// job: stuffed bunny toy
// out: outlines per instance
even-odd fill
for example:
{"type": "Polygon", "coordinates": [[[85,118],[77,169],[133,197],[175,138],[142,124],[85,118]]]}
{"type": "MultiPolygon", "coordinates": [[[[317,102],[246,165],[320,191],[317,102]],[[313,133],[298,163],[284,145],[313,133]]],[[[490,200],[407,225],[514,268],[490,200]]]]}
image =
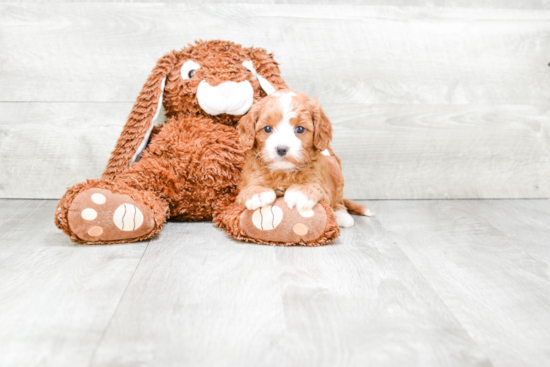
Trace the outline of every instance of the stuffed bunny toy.
{"type": "Polygon", "coordinates": [[[74,241],[89,244],[112,244],[145,240],[159,233],[168,218],[183,221],[199,221],[212,220],[233,237],[245,241],[274,245],[322,245],[330,242],[340,234],[333,211],[323,203],[316,204],[314,218],[306,218],[307,234],[291,232],[296,224],[304,219],[282,203],[282,218],[278,218],[277,228],[258,226],[254,212],[234,203],[243,166],[244,150],[240,143],[237,127],[240,118],[247,113],[253,104],[278,89],[287,87],[271,54],[260,48],[245,48],[229,41],[198,41],[179,51],[172,51],[159,59],[135,103],[101,179],[91,179],[70,187],[58,204],[55,215],[55,224],[74,241]],[[163,106],[165,111],[166,123],[156,126],[163,106]]]}

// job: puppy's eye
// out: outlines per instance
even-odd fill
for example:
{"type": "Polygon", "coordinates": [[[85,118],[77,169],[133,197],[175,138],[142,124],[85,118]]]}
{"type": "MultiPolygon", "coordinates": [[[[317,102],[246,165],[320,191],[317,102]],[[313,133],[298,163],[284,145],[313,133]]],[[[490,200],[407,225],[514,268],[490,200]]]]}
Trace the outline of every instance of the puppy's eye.
{"type": "Polygon", "coordinates": [[[301,126],[298,126],[295,131],[296,131],[297,134],[303,134],[305,132],[305,128],[301,126]]]}
{"type": "Polygon", "coordinates": [[[265,126],[263,130],[264,130],[264,132],[268,133],[268,134],[272,132],[272,128],[269,126],[265,126]]]}
{"type": "Polygon", "coordinates": [[[250,73],[251,72],[247,67],[246,72],[246,73],[250,73]]]}
{"type": "Polygon", "coordinates": [[[188,74],[189,78],[192,78],[194,76],[195,72],[195,70],[190,70],[188,74]]]}

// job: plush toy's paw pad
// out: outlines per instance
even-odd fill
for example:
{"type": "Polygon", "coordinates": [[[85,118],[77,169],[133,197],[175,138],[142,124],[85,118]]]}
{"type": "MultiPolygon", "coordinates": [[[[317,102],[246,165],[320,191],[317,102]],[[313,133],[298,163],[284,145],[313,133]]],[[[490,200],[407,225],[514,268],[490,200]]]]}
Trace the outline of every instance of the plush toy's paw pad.
{"type": "Polygon", "coordinates": [[[319,204],[315,205],[312,209],[306,209],[299,211],[288,207],[283,197],[279,197],[272,205],[255,210],[245,210],[241,215],[241,225],[246,234],[252,238],[268,242],[274,242],[288,244],[314,241],[324,233],[327,223],[327,214],[323,206],[319,204]]]}
{"type": "Polygon", "coordinates": [[[139,229],[143,223],[144,218],[142,212],[136,206],[126,203],[119,206],[114,213],[113,218],[115,224],[120,230],[125,231],[133,231],[139,229]]]}
{"type": "Polygon", "coordinates": [[[112,241],[136,238],[151,232],[154,228],[154,220],[151,212],[134,201],[129,195],[113,193],[105,189],[93,188],[81,192],[74,200],[69,209],[68,219],[70,230],[83,240],[93,242],[112,241]]]}
{"type": "Polygon", "coordinates": [[[252,221],[254,225],[258,228],[262,230],[270,230],[274,229],[281,223],[283,216],[282,209],[276,206],[267,206],[262,208],[255,210],[252,216],[252,221]]]}

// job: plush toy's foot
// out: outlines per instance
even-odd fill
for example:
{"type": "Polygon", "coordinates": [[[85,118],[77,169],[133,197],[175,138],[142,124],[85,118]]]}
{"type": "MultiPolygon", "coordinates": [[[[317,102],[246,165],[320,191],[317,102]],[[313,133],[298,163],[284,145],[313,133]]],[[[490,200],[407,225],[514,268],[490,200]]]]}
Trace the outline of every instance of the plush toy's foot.
{"type": "Polygon", "coordinates": [[[154,222],[153,217],[149,209],[138,204],[129,195],[121,194],[115,194],[105,189],[93,188],[84,191],[75,198],[69,209],[68,217],[70,230],[78,237],[86,241],[109,241],[136,238],[151,232],[154,227],[154,222]]]}
{"type": "Polygon", "coordinates": [[[289,246],[294,245],[317,246],[328,244],[337,237],[340,233],[336,217],[330,207],[324,203],[319,203],[311,210],[299,212],[295,209],[290,209],[285,203],[284,198],[280,197],[272,205],[255,210],[248,210],[244,206],[233,204],[226,207],[215,213],[214,219],[217,225],[227,231],[232,237],[249,242],[254,242],[264,244],[289,246]]]}
{"type": "Polygon", "coordinates": [[[87,183],[77,185],[70,190],[59,203],[56,214],[56,224],[76,242],[84,242],[88,244],[96,244],[130,242],[142,240],[150,237],[159,232],[165,219],[167,204],[151,196],[151,193],[138,191],[127,187],[103,182],[97,180],[94,184],[87,183]],[[157,211],[157,215],[153,214],[155,206],[159,207],[157,211]]]}

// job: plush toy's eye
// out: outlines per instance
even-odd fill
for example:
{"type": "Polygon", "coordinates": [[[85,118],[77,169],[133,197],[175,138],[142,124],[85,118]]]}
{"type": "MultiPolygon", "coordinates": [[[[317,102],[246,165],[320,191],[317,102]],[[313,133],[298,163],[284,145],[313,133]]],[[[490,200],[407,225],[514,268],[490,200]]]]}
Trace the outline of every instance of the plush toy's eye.
{"type": "Polygon", "coordinates": [[[305,132],[305,128],[301,126],[296,127],[296,130],[295,130],[297,134],[303,134],[305,132]]]}
{"type": "Polygon", "coordinates": [[[188,60],[182,65],[181,70],[181,75],[182,79],[187,80],[192,78],[197,70],[201,67],[200,65],[195,62],[191,60],[188,60]]]}
{"type": "Polygon", "coordinates": [[[264,132],[268,133],[268,134],[272,132],[272,128],[269,126],[265,126],[263,130],[264,130],[264,132]]]}

